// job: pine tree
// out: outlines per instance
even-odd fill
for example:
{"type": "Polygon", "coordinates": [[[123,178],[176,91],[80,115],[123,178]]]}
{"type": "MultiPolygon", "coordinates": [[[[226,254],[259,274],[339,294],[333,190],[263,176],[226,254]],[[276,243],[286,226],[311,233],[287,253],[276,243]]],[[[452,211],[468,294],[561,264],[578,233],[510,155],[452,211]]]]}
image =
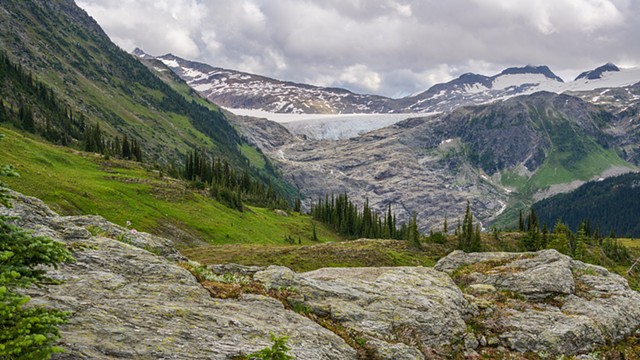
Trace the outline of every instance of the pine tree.
{"type": "Polygon", "coordinates": [[[35,124],[33,116],[33,112],[30,106],[22,104],[19,109],[19,113],[18,117],[20,122],[20,127],[26,131],[31,133],[35,133],[35,124]]]}
{"type": "Polygon", "coordinates": [[[525,224],[523,215],[523,211],[521,209],[519,212],[519,225],[518,229],[520,232],[524,232],[525,230],[525,224]]]}
{"type": "Polygon", "coordinates": [[[7,112],[5,107],[4,102],[1,98],[0,100],[0,122],[4,122],[8,120],[7,112]]]}
{"type": "Polygon", "coordinates": [[[543,249],[547,247],[549,242],[548,234],[548,230],[547,225],[548,224],[544,223],[542,231],[542,235],[541,240],[540,249],[543,249]]]}
{"type": "Polygon", "coordinates": [[[473,239],[472,245],[471,248],[472,252],[480,252],[482,247],[481,242],[481,233],[480,224],[476,223],[475,233],[473,239]]]}
{"type": "Polygon", "coordinates": [[[448,223],[447,214],[445,213],[444,221],[443,232],[446,236],[448,233],[448,223]]]}
{"type": "Polygon", "coordinates": [[[316,242],[319,241],[317,234],[316,227],[315,221],[314,223],[312,220],[312,240],[316,242]]]}
{"type": "Polygon", "coordinates": [[[125,134],[123,138],[122,145],[122,158],[127,160],[131,158],[131,149],[130,144],[128,138],[129,137],[125,134]]]}
{"type": "Polygon", "coordinates": [[[422,246],[420,240],[420,235],[417,224],[417,215],[414,213],[410,221],[408,230],[409,232],[408,239],[409,243],[409,247],[413,248],[414,249],[421,250],[422,246]]]}

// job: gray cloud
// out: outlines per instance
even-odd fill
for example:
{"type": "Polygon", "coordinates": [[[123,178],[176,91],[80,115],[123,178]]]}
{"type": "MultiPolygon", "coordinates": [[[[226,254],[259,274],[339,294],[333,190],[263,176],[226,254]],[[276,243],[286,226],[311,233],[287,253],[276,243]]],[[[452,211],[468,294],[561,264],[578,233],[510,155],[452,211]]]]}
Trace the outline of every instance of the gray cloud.
{"type": "Polygon", "coordinates": [[[640,23],[640,2],[633,0],[446,0],[214,0],[78,0],[78,4],[97,20],[114,42],[130,52],[137,46],[154,55],[169,53],[216,66],[256,73],[281,79],[327,86],[340,86],[356,91],[397,97],[424,90],[435,83],[449,80],[467,71],[491,75],[506,67],[530,64],[544,64],[569,81],[578,73],[610,61],[627,67],[640,65],[640,43],[636,38],[640,23]]]}

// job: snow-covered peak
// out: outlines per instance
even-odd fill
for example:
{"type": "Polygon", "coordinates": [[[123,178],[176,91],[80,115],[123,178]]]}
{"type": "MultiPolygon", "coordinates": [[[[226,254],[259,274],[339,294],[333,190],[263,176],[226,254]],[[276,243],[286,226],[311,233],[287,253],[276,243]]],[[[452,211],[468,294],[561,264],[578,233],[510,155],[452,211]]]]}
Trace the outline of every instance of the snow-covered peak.
{"type": "Polygon", "coordinates": [[[542,75],[547,78],[560,82],[564,82],[560,77],[555,74],[546,66],[537,66],[527,65],[523,67],[514,67],[508,68],[502,71],[499,75],[495,76],[496,77],[507,75],[542,75]]]}
{"type": "MultiPolygon", "coordinates": [[[[434,85],[426,91],[400,99],[393,99],[375,95],[357,94],[344,89],[322,87],[274,79],[259,75],[215,67],[205,64],[186,60],[171,54],[167,54],[155,58],[138,49],[133,53],[145,60],[155,59],[163,63],[201,94],[222,107],[261,110],[277,113],[306,114],[385,113],[410,113],[447,112],[463,106],[489,103],[521,95],[527,95],[542,91],[557,93],[571,92],[579,96],[578,92],[591,92],[595,90],[626,87],[640,82],[640,69],[621,69],[613,64],[606,64],[593,70],[582,73],[576,80],[565,82],[546,66],[536,66],[510,67],[492,76],[470,73],[466,73],[448,82],[434,85]]],[[[590,100],[597,95],[590,95],[590,100]]]]}
{"type": "Polygon", "coordinates": [[[618,68],[617,72],[614,70],[596,71],[601,68],[597,68],[594,72],[592,76],[588,75],[584,77],[578,77],[575,81],[568,83],[564,91],[586,91],[604,88],[616,88],[629,86],[640,82],[640,68],[618,68]]]}
{"type": "Polygon", "coordinates": [[[575,82],[581,79],[590,80],[595,80],[601,78],[605,73],[610,72],[618,72],[621,70],[614,63],[608,63],[604,65],[597,68],[593,70],[582,72],[577,78],[576,76],[575,82]]]}

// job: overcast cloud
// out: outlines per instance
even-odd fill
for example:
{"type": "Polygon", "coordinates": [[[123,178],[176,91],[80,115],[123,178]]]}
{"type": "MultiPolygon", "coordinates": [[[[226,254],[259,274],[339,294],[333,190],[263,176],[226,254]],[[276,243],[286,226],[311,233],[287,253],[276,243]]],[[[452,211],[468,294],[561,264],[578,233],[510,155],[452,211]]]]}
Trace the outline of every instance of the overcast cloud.
{"type": "Polygon", "coordinates": [[[255,73],[275,78],[324,86],[344,87],[354,91],[398,97],[425,90],[433,84],[446,81],[467,72],[492,75],[509,66],[547,65],[565,80],[571,80],[580,72],[608,62],[624,67],[638,66],[640,62],[640,0],[297,0],[77,0],[78,4],[94,17],[115,43],[130,52],[137,46],[153,55],[173,54],[215,66],[255,73]]]}

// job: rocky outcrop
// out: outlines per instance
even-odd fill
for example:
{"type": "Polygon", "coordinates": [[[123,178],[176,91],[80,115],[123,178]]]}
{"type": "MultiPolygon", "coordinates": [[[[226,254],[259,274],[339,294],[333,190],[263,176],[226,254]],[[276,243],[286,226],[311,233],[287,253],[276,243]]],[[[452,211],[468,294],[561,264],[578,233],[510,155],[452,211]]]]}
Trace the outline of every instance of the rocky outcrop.
{"type": "Polygon", "coordinates": [[[600,267],[576,261],[552,249],[535,253],[480,253],[466,254],[460,251],[455,251],[438,262],[434,268],[449,273],[467,294],[467,298],[481,310],[472,321],[484,337],[492,338],[495,343],[517,352],[542,352],[569,355],[588,352],[600,346],[616,342],[634,333],[640,325],[640,294],[630,289],[625,279],[600,267]]]}
{"type": "Polygon", "coordinates": [[[246,295],[239,299],[213,299],[188,271],[173,262],[181,256],[172,248],[169,240],[142,233],[132,234],[100,217],[62,217],[57,215],[37,199],[16,195],[13,209],[0,208],[0,213],[20,217],[19,224],[66,244],[74,251],[75,263],[65,264],[49,273],[53,278],[63,281],[61,285],[29,289],[32,303],[71,311],[70,322],[61,326],[61,345],[65,350],[57,359],[228,359],[240,353],[250,353],[271,345],[270,333],[291,336],[288,344],[292,349],[290,354],[299,359],[356,359],[356,352],[335,334],[304,317],[284,308],[281,302],[272,298],[256,295],[246,295]]]}
{"type": "Polygon", "coordinates": [[[424,352],[431,351],[442,353],[454,342],[462,338],[466,330],[465,318],[469,318],[471,308],[462,293],[449,276],[432,268],[414,267],[380,268],[325,268],[310,272],[297,274],[287,268],[276,266],[272,266],[267,269],[254,275],[254,279],[263,283],[270,288],[289,288],[300,295],[289,300],[302,305],[318,316],[327,317],[345,327],[372,339],[371,343],[379,356],[387,359],[412,358],[410,354],[420,354],[415,350],[403,345],[417,348],[424,352]]]}
{"type": "Polygon", "coordinates": [[[271,296],[248,294],[229,299],[213,298],[193,276],[175,261],[184,259],[173,247],[169,240],[142,233],[132,233],[97,216],[60,217],[37,199],[15,194],[14,209],[0,208],[0,214],[20,217],[15,222],[39,235],[46,235],[64,243],[72,250],[76,261],[48,273],[61,284],[28,289],[33,304],[59,308],[71,312],[70,322],[61,326],[63,354],[55,355],[59,359],[114,359],[119,358],[154,359],[228,359],[241,353],[247,354],[271,345],[270,333],[289,336],[290,354],[300,359],[433,359],[508,356],[529,353],[556,355],[588,354],[600,346],[618,342],[637,332],[640,325],[640,294],[630,289],[625,279],[602,268],[576,261],[554,250],[526,253],[465,253],[457,250],[439,261],[435,267],[326,268],[298,274],[283,266],[253,267],[230,264],[209,265],[206,269],[216,276],[235,274],[250,282],[245,285],[271,296]]]}

